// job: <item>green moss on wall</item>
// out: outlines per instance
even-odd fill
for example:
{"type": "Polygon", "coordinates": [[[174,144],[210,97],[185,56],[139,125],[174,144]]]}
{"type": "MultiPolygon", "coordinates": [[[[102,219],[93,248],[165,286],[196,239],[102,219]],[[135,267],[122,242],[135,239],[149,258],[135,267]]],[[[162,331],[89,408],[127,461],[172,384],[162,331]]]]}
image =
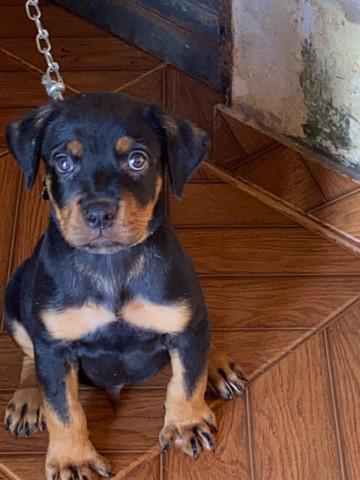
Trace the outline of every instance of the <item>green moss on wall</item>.
{"type": "Polygon", "coordinates": [[[323,151],[328,151],[333,153],[339,149],[350,148],[351,142],[349,133],[350,129],[350,123],[348,114],[345,110],[335,107],[333,102],[330,73],[327,68],[318,57],[311,40],[305,40],[302,50],[303,68],[300,78],[301,86],[303,90],[305,102],[308,109],[308,116],[307,121],[303,126],[303,131],[312,146],[323,151]]]}

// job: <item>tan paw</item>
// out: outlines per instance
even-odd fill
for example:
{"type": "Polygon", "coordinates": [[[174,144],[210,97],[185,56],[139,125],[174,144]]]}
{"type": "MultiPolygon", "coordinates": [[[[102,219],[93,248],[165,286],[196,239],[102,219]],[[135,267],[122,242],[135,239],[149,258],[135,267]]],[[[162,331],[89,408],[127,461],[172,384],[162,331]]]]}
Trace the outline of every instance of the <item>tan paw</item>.
{"type": "Polygon", "coordinates": [[[231,400],[234,395],[242,395],[245,390],[246,381],[239,366],[225,355],[220,352],[215,350],[210,355],[208,367],[208,388],[216,395],[226,400],[231,400]]]}
{"type": "Polygon", "coordinates": [[[98,476],[109,478],[113,476],[109,462],[105,458],[98,454],[90,442],[85,446],[81,446],[81,452],[78,444],[75,449],[70,448],[66,454],[66,445],[59,446],[49,444],[48,453],[46,459],[46,480],[94,480],[98,476]]]}
{"type": "Polygon", "coordinates": [[[215,442],[213,436],[212,431],[217,431],[215,414],[209,408],[205,402],[201,410],[196,409],[196,413],[190,417],[175,417],[170,414],[165,416],[165,423],[160,433],[159,438],[160,445],[163,453],[167,452],[173,442],[178,446],[188,455],[195,459],[198,457],[202,450],[214,451],[215,447],[215,442]]]}
{"type": "Polygon", "coordinates": [[[40,390],[36,387],[30,388],[21,388],[16,390],[6,409],[4,420],[5,426],[12,434],[15,438],[22,437],[29,437],[38,431],[43,431],[46,427],[43,414],[42,397],[40,390]]]}

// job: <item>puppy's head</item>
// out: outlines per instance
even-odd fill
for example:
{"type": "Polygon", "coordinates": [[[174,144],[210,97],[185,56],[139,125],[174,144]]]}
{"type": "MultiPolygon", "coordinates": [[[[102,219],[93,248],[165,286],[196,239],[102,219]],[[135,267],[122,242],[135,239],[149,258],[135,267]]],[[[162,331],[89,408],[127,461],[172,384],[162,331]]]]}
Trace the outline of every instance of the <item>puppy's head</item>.
{"type": "Polygon", "coordinates": [[[46,169],[45,179],[48,192],[53,205],[58,224],[66,241],[73,246],[97,253],[111,253],[141,242],[148,236],[150,225],[163,183],[164,168],[168,169],[172,189],[176,196],[180,197],[185,183],[195,170],[207,152],[209,141],[208,135],[187,121],[168,114],[155,106],[142,103],[126,95],[107,93],[80,94],[64,101],[53,102],[30,112],[26,117],[9,125],[7,129],[7,140],[10,150],[23,170],[27,188],[31,188],[35,180],[41,157],[45,163],[46,169]]]}

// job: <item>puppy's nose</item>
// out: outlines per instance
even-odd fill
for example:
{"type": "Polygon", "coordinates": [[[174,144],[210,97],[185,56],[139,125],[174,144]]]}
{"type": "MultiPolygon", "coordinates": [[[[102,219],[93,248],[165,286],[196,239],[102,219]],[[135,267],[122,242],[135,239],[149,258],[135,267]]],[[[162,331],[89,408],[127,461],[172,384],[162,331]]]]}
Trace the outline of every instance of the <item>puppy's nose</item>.
{"type": "Polygon", "coordinates": [[[117,205],[109,201],[96,201],[98,202],[93,202],[83,207],[83,214],[86,222],[89,227],[94,229],[99,228],[105,229],[111,226],[115,218],[117,210],[117,205]]]}

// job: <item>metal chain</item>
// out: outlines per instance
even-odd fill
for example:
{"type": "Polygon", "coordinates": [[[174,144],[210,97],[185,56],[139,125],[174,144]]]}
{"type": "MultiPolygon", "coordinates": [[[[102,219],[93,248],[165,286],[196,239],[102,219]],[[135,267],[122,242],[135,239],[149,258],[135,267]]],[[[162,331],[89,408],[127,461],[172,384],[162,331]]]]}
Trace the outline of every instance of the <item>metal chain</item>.
{"type": "Polygon", "coordinates": [[[51,45],[48,31],[43,26],[40,20],[41,16],[41,11],[37,0],[27,0],[25,6],[27,17],[34,22],[38,32],[36,36],[36,43],[38,51],[43,54],[47,65],[46,73],[42,77],[42,83],[49,97],[56,99],[62,100],[65,89],[65,85],[60,73],[58,63],[54,61],[51,51],[51,45]]]}

